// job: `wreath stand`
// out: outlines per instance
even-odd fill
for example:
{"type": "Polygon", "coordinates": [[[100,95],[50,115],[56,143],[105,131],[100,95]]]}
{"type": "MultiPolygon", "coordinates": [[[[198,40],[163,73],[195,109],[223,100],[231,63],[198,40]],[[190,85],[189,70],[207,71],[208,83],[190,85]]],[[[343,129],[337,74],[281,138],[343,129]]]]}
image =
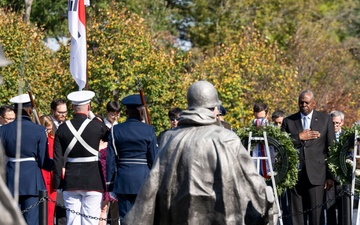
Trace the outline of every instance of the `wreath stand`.
{"type": "MultiPolygon", "coordinates": [[[[355,193],[355,173],[357,165],[357,159],[360,159],[360,155],[358,150],[358,146],[357,139],[360,138],[360,135],[359,135],[357,130],[355,130],[354,141],[353,160],[352,176],[351,189],[351,193],[355,193]]],[[[356,221],[356,225],[359,225],[360,220],[359,215],[360,217],[360,200],[358,203],[358,207],[356,221]]],[[[351,194],[351,218],[353,218],[354,200],[354,196],[355,195],[351,194]]]]}
{"type": "Polygon", "coordinates": [[[269,149],[267,136],[265,130],[263,133],[263,137],[252,137],[252,132],[249,132],[248,146],[247,150],[250,155],[251,149],[251,142],[254,141],[264,141],[265,144],[266,156],[252,156],[252,158],[256,160],[256,163],[257,171],[259,171],[260,165],[260,160],[264,160],[268,161],[272,185],[276,205],[279,211],[279,221],[280,225],[284,225],[281,216],[282,216],[282,212],[280,207],[279,200],[276,187],[276,183],[275,181],[273,168],[269,149]]]}

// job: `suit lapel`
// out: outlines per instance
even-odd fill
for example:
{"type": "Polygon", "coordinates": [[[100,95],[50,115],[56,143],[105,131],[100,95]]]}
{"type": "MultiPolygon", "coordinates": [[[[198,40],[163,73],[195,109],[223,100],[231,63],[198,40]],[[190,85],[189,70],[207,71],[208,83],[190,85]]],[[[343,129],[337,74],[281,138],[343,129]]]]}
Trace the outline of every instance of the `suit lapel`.
{"type": "Polygon", "coordinates": [[[318,114],[314,109],[313,114],[313,116],[312,117],[310,126],[311,130],[319,130],[319,122],[318,124],[319,120],[319,116],[318,114]]]}
{"type": "Polygon", "coordinates": [[[299,133],[303,130],[301,116],[300,112],[298,112],[296,116],[295,125],[297,129],[299,132],[299,133]]]}

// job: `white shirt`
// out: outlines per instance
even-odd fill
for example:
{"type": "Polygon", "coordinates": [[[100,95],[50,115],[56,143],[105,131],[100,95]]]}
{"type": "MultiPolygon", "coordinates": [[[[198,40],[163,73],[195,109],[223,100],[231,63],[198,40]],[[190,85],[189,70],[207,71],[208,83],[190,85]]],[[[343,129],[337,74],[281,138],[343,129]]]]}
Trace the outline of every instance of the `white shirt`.
{"type": "Polygon", "coordinates": [[[339,142],[339,137],[342,131],[341,132],[341,128],[340,131],[335,133],[336,141],[337,142],[339,142]]]}
{"type": "Polygon", "coordinates": [[[312,110],[310,114],[309,112],[309,114],[305,116],[304,114],[300,113],[301,115],[302,124],[304,124],[304,118],[307,117],[308,118],[309,128],[310,128],[311,121],[312,119],[313,112],[312,110]]]}
{"type": "Polygon", "coordinates": [[[53,122],[54,126],[55,124],[56,129],[58,129],[58,127],[63,123],[58,121],[53,117],[51,115],[51,118],[53,122]]]}
{"type": "Polygon", "coordinates": [[[105,124],[109,129],[113,126],[119,123],[117,121],[116,122],[115,120],[113,124],[112,124],[105,118],[104,117],[104,122],[105,124]]]}

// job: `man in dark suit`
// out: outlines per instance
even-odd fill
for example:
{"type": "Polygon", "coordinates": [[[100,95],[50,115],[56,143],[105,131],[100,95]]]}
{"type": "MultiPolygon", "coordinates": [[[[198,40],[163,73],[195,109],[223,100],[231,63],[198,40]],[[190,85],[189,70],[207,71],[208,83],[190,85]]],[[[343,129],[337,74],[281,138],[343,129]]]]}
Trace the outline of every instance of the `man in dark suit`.
{"type": "Polygon", "coordinates": [[[60,125],[66,121],[67,109],[66,100],[59,98],[54,98],[50,105],[51,109],[51,118],[52,118],[55,130],[56,132],[60,125]]]}
{"type": "Polygon", "coordinates": [[[295,187],[290,190],[290,206],[292,213],[302,212],[307,209],[312,209],[309,212],[292,217],[293,225],[300,225],[307,224],[307,219],[309,219],[309,225],[316,225],[320,224],[322,213],[322,207],[313,208],[324,203],[324,189],[330,189],[334,183],[331,175],[328,171],[325,160],[328,155],[328,147],[332,145],[335,137],[334,128],[331,117],[328,115],[314,110],[316,103],[313,93],[309,90],[305,90],[300,93],[298,101],[299,110],[300,111],[284,119],[282,126],[282,130],[290,134],[294,145],[299,151],[299,168],[298,181],[295,187]]]}
{"type": "MultiPolygon", "coordinates": [[[[54,131],[56,132],[60,125],[64,123],[66,121],[67,109],[66,100],[64,99],[58,98],[53,99],[53,100],[50,105],[51,111],[51,118],[53,122],[54,131]]],[[[55,210],[55,215],[56,225],[66,225],[66,210],[62,207],[64,204],[63,195],[64,194],[60,191],[57,192],[55,210]]]]}
{"type": "MultiPolygon", "coordinates": [[[[325,199],[328,203],[326,206],[326,224],[329,225],[342,225],[342,199],[340,198],[335,198],[335,196],[339,195],[341,191],[341,186],[339,182],[335,180],[335,186],[326,192],[326,196],[325,199]],[[328,202],[328,201],[332,199],[334,199],[332,201],[328,202]]],[[[340,111],[335,110],[330,113],[334,127],[335,132],[335,136],[336,142],[339,142],[339,138],[342,132],[342,127],[344,124],[344,113],[340,111]]]]}
{"type": "Polygon", "coordinates": [[[107,182],[115,181],[113,191],[117,195],[120,220],[122,220],[133,205],[137,195],[142,185],[149,173],[158,151],[156,136],[154,127],[143,122],[142,107],[142,102],[139,94],[135,94],[126,97],[120,102],[126,106],[126,110],[128,118],[125,122],[113,126],[108,139],[108,145],[106,163],[106,176],[107,182]]]}

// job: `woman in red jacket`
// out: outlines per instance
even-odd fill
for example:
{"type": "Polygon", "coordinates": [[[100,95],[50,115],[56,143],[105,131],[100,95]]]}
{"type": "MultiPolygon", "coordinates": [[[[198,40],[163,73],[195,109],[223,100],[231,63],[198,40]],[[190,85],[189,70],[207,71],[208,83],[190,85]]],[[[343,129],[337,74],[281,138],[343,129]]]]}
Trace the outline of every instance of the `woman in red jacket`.
{"type": "MultiPolygon", "coordinates": [[[[48,194],[48,196],[52,201],[48,201],[48,225],[53,225],[54,223],[54,214],[55,208],[56,194],[56,190],[54,189],[53,180],[53,172],[49,172],[45,170],[42,170],[42,173],[48,194]]],[[[48,138],[48,148],[49,156],[52,160],[54,149],[53,151],[55,133],[52,120],[50,116],[42,116],[41,115],[40,120],[41,125],[45,126],[48,138]]]]}

